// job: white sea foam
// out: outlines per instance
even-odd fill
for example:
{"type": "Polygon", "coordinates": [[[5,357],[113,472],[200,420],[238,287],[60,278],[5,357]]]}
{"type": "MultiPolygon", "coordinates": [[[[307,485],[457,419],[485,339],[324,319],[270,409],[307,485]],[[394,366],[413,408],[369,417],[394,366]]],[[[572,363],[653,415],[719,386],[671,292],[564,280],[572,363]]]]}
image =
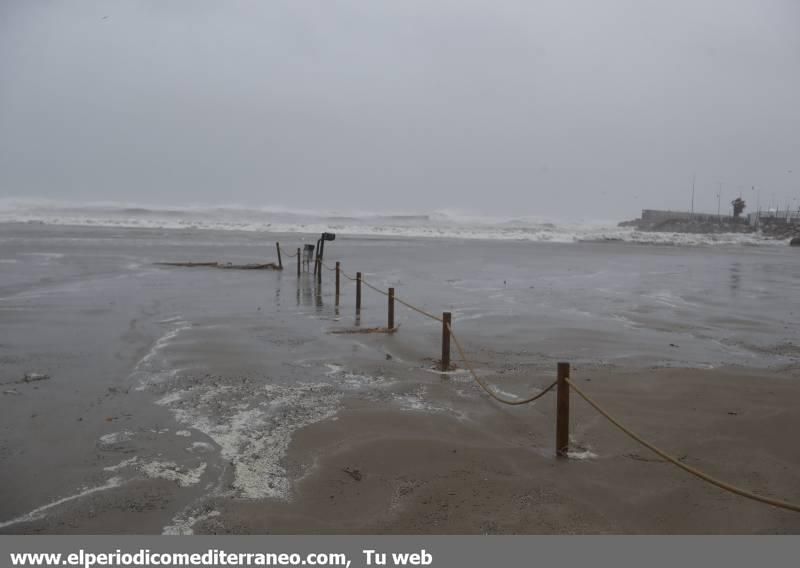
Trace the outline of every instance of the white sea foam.
{"type": "Polygon", "coordinates": [[[586,241],[617,241],[633,243],[689,246],[708,245],[752,245],[784,242],[764,239],[755,234],[728,233],[724,234],[693,234],[644,232],[628,227],[618,227],[613,223],[551,221],[535,217],[509,218],[485,217],[442,211],[424,214],[382,214],[366,212],[350,212],[291,210],[285,208],[189,207],[174,208],[133,206],[104,203],[87,204],[78,206],[54,202],[0,199],[0,221],[24,222],[41,221],[49,224],[121,227],[228,230],[291,233],[318,233],[328,231],[351,235],[395,237],[419,237],[533,241],[563,243],[586,241]]]}
{"type": "Polygon", "coordinates": [[[103,467],[104,471],[115,472],[125,469],[136,469],[150,478],[164,479],[174,481],[181,487],[186,487],[197,484],[200,480],[207,467],[207,463],[201,463],[195,468],[180,465],[173,461],[159,460],[146,461],[139,457],[132,457],[111,466],[103,467]]]}
{"type": "Polygon", "coordinates": [[[193,442],[190,446],[186,448],[186,451],[190,453],[207,453],[212,452],[216,449],[213,445],[207,442],[193,442]]]}
{"type": "Polygon", "coordinates": [[[135,367],[131,377],[135,379],[138,378],[140,383],[136,388],[137,391],[145,390],[149,385],[161,382],[165,382],[179,373],[181,369],[164,369],[162,365],[158,364],[157,359],[161,352],[167,348],[178,336],[182,332],[192,327],[191,324],[181,319],[177,319],[171,318],[169,321],[174,327],[158,339],[151,348],[140,360],[135,367]]]}
{"type": "Polygon", "coordinates": [[[99,438],[101,446],[109,446],[117,444],[124,442],[130,441],[134,433],[130,431],[122,431],[120,432],[115,432],[103,435],[99,438]]]}
{"type": "Polygon", "coordinates": [[[220,515],[220,511],[213,510],[205,512],[196,512],[192,513],[186,512],[179,513],[176,517],[172,519],[172,524],[165,526],[162,530],[162,535],[171,535],[186,536],[194,534],[194,527],[197,523],[220,515]]]}
{"type": "Polygon", "coordinates": [[[317,384],[292,386],[266,385],[254,392],[243,386],[201,384],[183,391],[180,397],[164,397],[158,402],[171,410],[177,421],[208,436],[221,448],[222,457],[231,462],[234,468],[233,488],[240,496],[253,499],[266,497],[289,499],[291,495],[290,481],[282,461],[295,430],[333,416],[343,395],[327,384],[317,384]]]}
{"type": "Polygon", "coordinates": [[[123,479],[119,477],[112,477],[102,485],[84,489],[77,493],[57,500],[37,508],[23,515],[7,521],[0,522],[0,529],[16,524],[38,520],[46,516],[47,511],[61,505],[90,495],[99,492],[119,487],[124,483],[123,479]]]}
{"type": "Polygon", "coordinates": [[[194,468],[187,468],[179,465],[171,461],[163,461],[155,460],[150,462],[140,464],[138,469],[151,478],[159,478],[174,481],[181,487],[185,487],[197,484],[200,480],[207,467],[207,463],[202,463],[198,466],[194,468]]]}
{"type": "Polygon", "coordinates": [[[568,451],[566,456],[570,459],[582,460],[593,459],[597,458],[596,454],[588,450],[584,450],[580,451],[574,450],[576,451],[568,451]]]}
{"type": "Polygon", "coordinates": [[[127,468],[135,466],[138,462],[139,457],[133,457],[122,461],[114,465],[110,466],[104,467],[104,471],[115,472],[127,468]]]}

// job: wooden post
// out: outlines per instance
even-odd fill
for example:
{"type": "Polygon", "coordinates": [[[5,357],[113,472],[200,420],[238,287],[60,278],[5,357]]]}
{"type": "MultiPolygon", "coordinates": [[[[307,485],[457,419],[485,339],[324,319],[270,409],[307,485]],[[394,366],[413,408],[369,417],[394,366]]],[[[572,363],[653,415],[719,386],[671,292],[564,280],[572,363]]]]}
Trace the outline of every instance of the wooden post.
{"type": "Polygon", "coordinates": [[[283,269],[282,262],[281,251],[279,242],[276,242],[277,253],[278,259],[278,263],[279,269],[283,269]]]}
{"type": "Polygon", "coordinates": [[[317,267],[318,269],[316,275],[317,273],[317,282],[318,286],[321,286],[322,272],[322,260],[320,257],[317,261],[317,267]]]}
{"type": "Polygon", "coordinates": [[[449,328],[452,320],[450,312],[443,312],[442,317],[443,322],[442,329],[442,337],[441,362],[442,370],[445,371],[449,370],[450,366],[450,332],[449,328]]]}
{"type": "Polygon", "coordinates": [[[297,247],[297,276],[300,277],[301,273],[301,249],[297,247]]]}
{"type": "Polygon", "coordinates": [[[336,262],[335,279],[335,305],[337,306],[339,305],[340,291],[340,262],[338,261],[336,262]]]}
{"type": "Polygon", "coordinates": [[[395,290],[393,287],[388,289],[388,329],[394,329],[394,302],[395,290]]]}
{"type": "Polygon", "coordinates": [[[360,313],[361,307],[361,272],[357,272],[356,275],[356,313],[360,313]]]}
{"type": "Polygon", "coordinates": [[[557,390],[556,445],[556,453],[557,457],[567,457],[569,445],[569,419],[570,387],[566,380],[570,375],[570,364],[566,362],[559,362],[557,365],[557,390]]]}

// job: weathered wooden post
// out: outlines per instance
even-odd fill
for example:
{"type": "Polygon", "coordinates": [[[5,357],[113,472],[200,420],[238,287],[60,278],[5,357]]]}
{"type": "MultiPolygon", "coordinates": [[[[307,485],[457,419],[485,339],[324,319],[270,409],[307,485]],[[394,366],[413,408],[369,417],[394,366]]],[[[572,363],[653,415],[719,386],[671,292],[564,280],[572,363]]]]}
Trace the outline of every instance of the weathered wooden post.
{"type": "Polygon", "coordinates": [[[448,371],[450,367],[450,327],[452,319],[450,312],[443,312],[442,317],[442,337],[441,360],[442,371],[448,371]]]}
{"type": "Polygon", "coordinates": [[[318,286],[321,286],[322,272],[322,259],[320,258],[318,259],[317,282],[318,286]]]}
{"type": "Polygon", "coordinates": [[[388,329],[390,330],[394,329],[394,303],[395,289],[392,287],[388,289],[388,329]]]}
{"type": "Polygon", "coordinates": [[[361,272],[357,272],[356,275],[356,313],[360,313],[361,307],[361,282],[362,276],[361,272]]]}
{"type": "Polygon", "coordinates": [[[297,247],[297,276],[300,277],[301,273],[301,249],[297,247]]]}
{"type": "Polygon", "coordinates": [[[282,269],[282,262],[281,251],[279,242],[276,242],[277,253],[278,259],[278,263],[279,269],[283,270],[282,269]]]}
{"type": "Polygon", "coordinates": [[[567,381],[570,375],[570,364],[566,362],[559,362],[557,365],[557,387],[556,446],[556,455],[559,457],[567,457],[569,445],[569,419],[570,387],[567,381]]]}
{"type": "Polygon", "coordinates": [[[335,279],[335,305],[338,306],[340,297],[340,262],[338,261],[336,262],[335,279]]]}

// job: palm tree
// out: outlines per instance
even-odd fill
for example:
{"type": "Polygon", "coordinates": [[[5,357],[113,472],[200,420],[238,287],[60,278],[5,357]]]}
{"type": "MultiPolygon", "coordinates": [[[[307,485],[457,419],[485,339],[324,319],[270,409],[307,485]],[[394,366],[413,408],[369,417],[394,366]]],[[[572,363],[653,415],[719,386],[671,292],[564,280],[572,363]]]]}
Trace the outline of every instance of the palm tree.
{"type": "Polygon", "coordinates": [[[740,197],[739,197],[734,200],[731,203],[733,207],[733,214],[734,218],[738,218],[746,207],[745,201],[740,197]]]}

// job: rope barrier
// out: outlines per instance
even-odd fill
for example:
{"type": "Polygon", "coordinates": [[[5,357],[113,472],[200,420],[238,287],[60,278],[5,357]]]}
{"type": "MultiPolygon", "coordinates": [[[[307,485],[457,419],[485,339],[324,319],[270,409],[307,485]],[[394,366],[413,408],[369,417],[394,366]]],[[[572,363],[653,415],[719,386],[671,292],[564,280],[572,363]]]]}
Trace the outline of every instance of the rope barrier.
{"type": "Polygon", "coordinates": [[[395,296],[395,301],[427,317],[435,320],[443,324],[443,319],[428,312],[412,305],[395,296]]]}
{"type": "Polygon", "coordinates": [[[571,388],[582,398],[599,413],[624,433],[665,460],[693,475],[719,488],[743,497],[780,508],[800,513],[800,505],[790,503],[782,500],[761,496],[717,479],[706,473],[683,463],[678,459],[645,440],[620,423],[617,419],[613,417],[569,379],[565,379],[571,388]]]}
{"type": "MultiPolygon", "coordinates": [[[[565,382],[585,401],[612,424],[632,439],[650,450],[668,462],[712,485],[739,496],[779,508],[796,512],[800,512],[800,505],[778,499],[762,496],[720,480],[700,470],[685,464],[675,457],[642,438],[626,427],[618,420],[605,410],[579,387],[568,378],[564,378],[565,382]]],[[[446,324],[450,336],[453,340],[463,362],[474,381],[493,399],[503,404],[514,406],[528,404],[537,400],[552,390],[559,382],[555,381],[540,392],[525,399],[515,400],[510,400],[499,395],[491,389],[480,379],[475,371],[451,325],[446,324]]],[[[394,300],[410,309],[436,321],[444,323],[443,319],[434,315],[395,296],[394,300]]],[[[387,293],[361,278],[364,285],[381,294],[388,297],[387,293]]],[[[340,269],[341,273],[351,281],[357,280],[340,269]]],[[[336,269],[321,263],[326,268],[332,271],[336,269]]]]}
{"type": "Polygon", "coordinates": [[[453,332],[451,326],[447,324],[448,330],[459,352],[461,357],[472,377],[484,391],[497,401],[507,405],[516,406],[530,403],[542,397],[557,385],[557,381],[555,381],[543,390],[535,395],[525,399],[513,401],[502,397],[498,395],[486,386],[479,378],[470,362],[467,358],[463,349],[459,341],[453,332]]]}
{"type": "Polygon", "coordinates": [[[381,290],[370,284],[362,278],[362,283],[373,290],[388,297],[388,293],[381,290]]]}
{"type": "MultiPolygon", "coordinates": [[[[539,393],[525,399],[517,400],[511,400],[501,397],[485,385],[478,376],[454,333],[451,326],[447,324],[450,335],[453,339],[460,354],[462,360],[476,383],[488,394],[497,401],[507,405],[517,406],[530,403],[538,399],[546,394],[556,386],[557,381],[555,381],[539,393]]],[[[427,317],[437,321],[443,323],[443,319],[405,301],[395,296],[393,300],[427,317]]],[[[383,295],[388,297],[388,293],[374,286],[368,282],[362,277],[361,282],[369,288],[383,295]]],[[[356,280],[348,275],[340,267],[340,272],[346,277],[351,280],[356,280]]],[[[330,268],[324,263],[321,264],[330,270],[335,270],[335,268],[330,268]]]]}

